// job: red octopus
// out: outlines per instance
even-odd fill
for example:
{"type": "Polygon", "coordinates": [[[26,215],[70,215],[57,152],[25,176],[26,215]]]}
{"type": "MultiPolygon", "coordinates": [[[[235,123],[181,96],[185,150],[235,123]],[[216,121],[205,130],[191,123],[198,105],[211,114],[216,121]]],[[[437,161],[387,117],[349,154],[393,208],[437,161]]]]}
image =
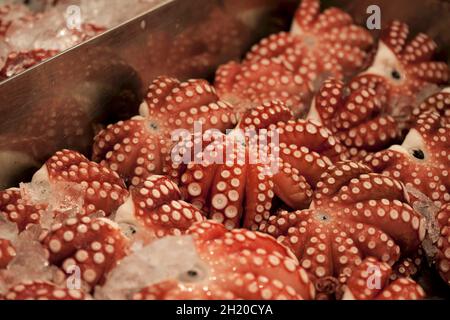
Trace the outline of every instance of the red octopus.
{"type": "Polygon", "coordinates": [[[355,74],[365,66],[368,55],[366,51],[372,45],[373,40],[369,33],[361,27],[354,25],[351,17],[340,9],[334,8],[326,9],[323,13],[319,13],[320,2],[316,0],[304,0],[298,9],[290,32],[283,32],[269,36],[253,47],[241,64],[231,62],[217,69],[215,85],[220,96],[237,107],[240,112],[252,106],[255,102],[259,103],[276,99],[285,103],[296,115],[300,116],[307,112],[312,94],[317,90],[324,78],[332,75],[338,78],[355,74]]]}
{"type": "Polygon", "coordinates": [[[437,85],[446,84],[449,79],[449,68],[445,62],[437,62],[432,60],[438,45],[426,34],[420,33],[407,44],[409,30],[408,25],[398,21],[393,21],[387,29],[383,31],[379,44],[378,50],[372,66],[351,81],[350,88],[355,91],[361,87],[367,87],[386,92],[388,96],[388,113],[397,119],[403,127],[409,119],[412,107],[421,102],[423,95],[432,90],[436,90],[437,85]]]}
{"type": "MultiPolygon", "coordinates": [[[[238,127],[229,134],[217,137],[201,152],[187,162],[187,166],[180,169],[183,173],[181,177],[181,186],[187,200],[203,211],[210,218],[225,224],[230,229],[240,226],[254,230],[263,219],[267,219],[271,211],[275,195],[291,208],[303,208],[309,205],[313,191],[320,176],[332,162],[345,157],[345,150],[329,131],[316,122],[301,120],[293,121],[291,112],[280,103],[272,102],[250,110],[244,115],[238,127]]],[[[195,143],[187,139],[182,144],[187,149],[195,143]]]]}
{"type": "Polygon", "coordinates": [[[306,272],[299,266],[297,261],[288,249],[276,242],[273,238],[263,234],[242,229],[229,231],[222,225],[215,222],[203,222],[193,225],[189,232],[194,238],[196,247],[201,263],[191,270],[186,270],[185,274],[181,274],[176,278],[154,284],[143,289],[132,296],[133,300],[181,299],[232,300],[236,299],[257,300],[290,299],[313,299],[315,294],[314,288],[306,272]]]}
{"type": "Polygon", "coordinates": [[[108,168],[97,163],[90,161],[84,156],[77,152],[69,150],[63,150],[58,152],[48,160],[45,164],[33,177],[32,182],[32,186],[42,186],[51,190],[43,190],[51,193],[50,196],[54,196],[55,200],[60,200],[67,203],[70,206],[73,202],[80,206],[79,213],[83,215],[98,214],[109,215],[114,212],[125,200],[128,195],[128,192],[122,179],[114,172],[108,168]]]}
{"type": "Polygon", "coordinates": [[[353,162],[339,162],[325,173],[318,184],[310,209],[293,212],[284,211],[261,223],[260,230],[273,236],[290,248],[299,259],[301,264],[312,276],[319,291],[326,295],[331,294],[336,288],[336,278],[351,274],[352,268],[361,264],[363,258],[370,256],[392,265],[402,256],[407,256],[416,253],[425,235],[425,219],[408,204],[408,198],[404,186],[396,180],[373,172],[364,164],[353,162]]]}
{"type": "Polygon", "coordinates": [[[150,176],[142,183],[135,187],[131,187],[130,195],[123,205],[118,209],[114,219],[119,225],[129,226],[131,233],[136,235],[137,239],[144,240],[144,242],[149,242],[155,239],[170,235],[179,235],[186,232],[187,230],[194,222],[203,221],[203,216],[197,208],[181,199],[181,193],[177,185],[168,178],[161,176],[150,176]]]}
{"type": "Polygon", "coordinates": [[[414,189],[425,195],[429,198],[439,207],[450,200],[449,190],[450,186],[449,168],[450,164],[449,152],[450,148],[449,129],[449,123],[447,118],[442,117],[432,109],[420,115],[415,126],[412,128],[401,146],[395,145],[384,151],[381,151],[369,156],[365,159],[365,163],[375,171],[394,178],[403,182],[409,189],[412,198],[418,198],[415,194],[414,189]]]}
{"type": "Polygon", "coordinates": [[[436,93],[426,98],[423,102],[413,109],[412,114],[412,122],[417,121],[417,120],[421,114],[426,112],[430,110],[434,111],[440,114],[441,117],[448,123],[450,123],[450,87],[447,87],[436,93]]]}
{"type": "Polygon", "coordinates": [[[60,267],[69,275],[77,274],[76,270],[78,268],[82,283],[91,289],[97,284],[101,284],[104,280],[106,276],[128,252],[129,240],[122,232],[118,225],[112,221],[106,218],[92,218],[86,216],[82,217],[73,217],[68,219],[61,223],[57,223],[53,224],[50,230],[44,230],[40,237],[41,241],[48,253],[50,263],[60,267]]]}
{"type": "Polygon", "coordinates": [[[344,286],[342,300],[419,300],[425,298],[426,295],[422,287],[410,278],[400,278],[391,282],[389,281],[392,270],[389,264],[381,262],[371,257],[369,257],[353,270],[351,275],[344,286]]]}
{"type": "Polygon", "coordinates": [[[3,66],[0,70],[0,79],[4,79],[9,78],[18,74],[58,54],[58,51],[54,50],[38,49],[28,51],[12,52],[7,55],[6,60],[3,66]]]}
{"type": "Polygon", "coordinates": [[[140,116],[109,126],[97,135],[94,142],[93,153],[93,159],[115,171],[128,183],[134,186],[144,182],[147,177],[154,174],[167,174],[170,169],[170,149],[173,135],[184,129],[189,131],[215,129],[223,131],[234,126],[236,119],[231,106],[218,98],[213,87],[204,80],[192,80],[182,83],[175,79],[164,77],[158,77],[150,87],[147,96],[140,109],[140,116]]]}
{"type": "Polygon", "coordinates": [[[382,150],[390,146],[401,137],[401,131],[393,117],[386,113],[385,97],[378,94],[371,88],[362,87],[351,92],[346,88],[342,82],[332,79],[328,79],[323,85],[315,97],[308,118],[318,120],[331,130],[348,149],[351,155],[355,160],[364,158],[368,153],[382,150]]]}
{"type": "Polygon", "coordinates": [[[446,203],[441,209],[437,216],[438,221],[440,229],[440,236],[438,240],[437,245],[438,252],[436,258],[436,264],[438,271],[445,282],[450,286],[450,204],[446,203]]]}
{"type": "Polygon", "coordinates": [[[87,300],[87,295],[83,291],[79,290],[74,290],[63,287],[59,287],[54,284],[48,282],[40,281],[35,281],[33,282],[20,284],[16,285],[8,290],[8,291],[4,296],[4,300],[87,300]]]}

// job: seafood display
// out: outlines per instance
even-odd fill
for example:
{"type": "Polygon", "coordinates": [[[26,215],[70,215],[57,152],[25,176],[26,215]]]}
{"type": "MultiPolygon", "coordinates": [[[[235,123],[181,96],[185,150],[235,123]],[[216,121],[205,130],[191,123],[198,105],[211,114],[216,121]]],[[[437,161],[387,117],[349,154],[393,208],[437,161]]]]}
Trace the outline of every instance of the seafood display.
{"type": "MultiPolygon", "coordinates": [[[[397,20],[386,25],[378,38],[342,9],[322,6],[319,0],[301,0],[289,30],[273,34],[256,43],[240,61],[228,61],[217,68],[214,79],[182,79],[162,74],[148,84],[137,114],[130,118],[93,127],[83,126],[82,99],[67,104],[69,121],[58,124],[44,109],[34,118],[49,119],[44,125],[31,121],[0,140],[14,153],[23,152],[26,138],[19,135],[34,126],[43,131],[35,143],[52,154],[51,135],[65,131],[80,134],[92,131],[95,136],[90,145],[76,145],[73,151],[62,145],[29,180],[0,192],[0,300],[50,299],[57,300],[123,299],[130,300],[167,300],[190,299],[221,300],[315,300],[418,300],[433,296],[420,274],[426,267],[446,286],[450,286],[450,67],[434,55],[438,47],[430,35],[410,32],[407,24],[397,20]]],[[[46,9],[37,14],[24,5],[8,4],[0,7],[0,77],[8,78],[118,24],[123,16],[90,16],[76,29],[60,30],[49,36],[37,32],[29,35],[29,43],[17,36],[58,15],[67,4],[63,1],[37,1],[46,9]]],[[[214,60],[214,51],[228,45],[234,51],[232,39],[216,39],[208,34],[209,52],[203,59],[214,60]]],[[[158,1],[135,0],[131,17],[158,1]]],[[[189,43],[195,32],[186,32],[184,42],[176,42],[178,51],[193,50],[189,43]]],[[[181,61],[177,68],[188,68],[181,61]]],[[[88,1],[81,1],[81,7],[89,5],[88,1]]]]}

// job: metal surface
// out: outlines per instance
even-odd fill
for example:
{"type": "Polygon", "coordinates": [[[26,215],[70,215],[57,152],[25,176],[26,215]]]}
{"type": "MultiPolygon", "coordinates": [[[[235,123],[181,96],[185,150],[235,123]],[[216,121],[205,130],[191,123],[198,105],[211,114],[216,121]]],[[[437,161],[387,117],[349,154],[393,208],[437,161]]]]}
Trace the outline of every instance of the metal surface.
{"type": "MultiPolygon", "coordinates": [[[[100,124],[105,124],[134,115],[148,84],[158,75],[165,74],[183,79],[194,77],[210,78],[219,63],[238,58],[261,37],[275,31],[287,28],[299,0],[169,0],[158,7],[102,35],[59,55],[52,59],[0,84],[0,189],[14,185],[41,164],[58,149],[69,148],[80,150],[88,155],[93,136],[100,124]]],[[[415,31],[425,31],[436,37],[438,42],[448,48],[450,44],[447,33],[450,13],[448,1],[428,0],[424,1],[398,0],[323,0],[324,6],[335,5],[345,8],[362,24],[366,18],[366,7],[371,4],[378,4],[382,9],[383,24],[394,18],[400,18],[410,23],[415,31]]]]}
{"type": "Polygon", "coordinates": [[[158,75],[166,74],[180,78],[205,77],[212,74],[216,66],[231,59],[239,58],[258,37],[269,32],[268,28],[251,29],[264,23],[279,4],[276,0],[253,1],[242,5],[242,1],[190,0],[169,0],[164,4],[102,35],[59,55],[54,58],[2,83],[0,89],[0,188],[6,188],[25,178],[28,172],[39,166],[59,148],[73,148],[88,154],[97,123],[104,124],[135,115],[143,94],[148,84],[158,75]]]}

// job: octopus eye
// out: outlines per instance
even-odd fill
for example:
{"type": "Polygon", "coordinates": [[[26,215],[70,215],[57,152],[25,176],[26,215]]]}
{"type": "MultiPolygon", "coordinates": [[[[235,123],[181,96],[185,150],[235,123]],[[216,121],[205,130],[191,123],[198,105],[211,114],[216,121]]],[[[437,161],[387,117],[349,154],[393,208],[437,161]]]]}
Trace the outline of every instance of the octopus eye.
{"type": "Polygon", "coordinates": [[[180,281],[187,283],[191,283],[200,281],[204,279],[206,275],[206,271],[200,266],[196,265],[179,276],[180,281]]]}
{"type": "Polygon", "coordinates": [[[420,159],[421,160],[425,159],[425,155],[423,151],[419,149],[414,149],[412,150],[412,154],[416,159],[420,159]]]}
{"type": "Polygon", "coordinates": [[[322,222],[326,222],[330,220],[330,216],[326,213],[319,213],[316,215],[316,219],[322,222]]]}
{"type": "Polygon", "coordinates": [[[137,232],[137,228],[134,226],[130,224],[126,223],[121,223],[120,226],[121,229],[124,234],[129,238],[134,236],[137,232]]]}
{"type": "Polygon", "coordinates": [[[396,80],[400,80],[401,78],[401,74],[395,69],[391,71],[391,77],[396,80]]]}
{"type": "Polygon", "coordinates": [[[157,130],[158,129],[158,125],[157,124],[153,122],[149,122],[148,127],[149,125],[149,128],[153,130],[157,130]]]}

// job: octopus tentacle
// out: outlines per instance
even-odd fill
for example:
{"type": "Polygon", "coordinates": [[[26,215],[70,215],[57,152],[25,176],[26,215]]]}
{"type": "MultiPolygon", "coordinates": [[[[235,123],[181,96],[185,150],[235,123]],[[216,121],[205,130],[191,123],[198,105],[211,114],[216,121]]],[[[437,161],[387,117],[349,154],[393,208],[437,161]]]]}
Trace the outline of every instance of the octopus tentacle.
{"type": "Polygon", "coordinates": [[[425,292],[419,285],[409,278],[401,278],[392,282],[388,281],[392,271],[391,267],[387,264],[370,257],[366,259],[357,267],[353,270],[351,275],[343,289],[343,294],[342,299],[347,300],[403,300],[401,299],[412,300],[423,299],[425,296],[425,292]]]}
{"type": "Polygon", "coordinates": [[[411,41],[407,43],[409,31],[407,25],[398,21],[394,21],[382,33],[377,53],[371,66],[351,81],[349,86],[352,90],[364,87],[369,87],[378,90],[381,86],[386,94],[386,112],[397,120],[402,129],[408,126],[408,122],[413,109],[420,103],[421,96],[426,92],[437,90],[437,86],[447,82],[450,75],[449,69],[446,63],[432,60],[437,46],[432,39],[423,34],[419,34],[411,41]]]}
{"type": "Polygon", "coordinates": [[[314,94],[319,88],[322,81],[331,76],[338,78],[352,75],[364,67],[368,58],[368,51],[373,42],[371,35],[364,29],[355,25],[348,14],[337,8],[330,8],[320,13],[320,1],[303,0],[295,14],[290,32],[283,32],[269,36],[253,47],[242,62],[240,67],[234,62],[218,70],[216,77],[216,83],[221,97],[240,106],[239,112],[246,108],[252,107],[252,101],[260,103],[272,100],[281,100],[299,117],[303,116],[307,111],[314,94]]]}
{"type": "Polygon", "coordinates": [[[449,191],[450,189],[450,181],[447,169],[450,163],[448,159],[449,141],[446,137],[448,136],[447,119],[430,109],[420,115],[413,129],[411,129],[401,146],[397,145],[392,146],[388,149],[369,156],[363,161],[375,171],[394,178],[403,182],[409,190],[410,195],[414,200],[418,197],[410,190],[415,189],[431,199],[438,207],[450,199],[449,191]]]}
{"type": "Polygon", "coordinates": [[[75,300],[86,300],[89,296],[81,290],[74,290],[63,287],[58,286],[49,282],[39,281],[35,281],[28,283],[18,284],[9,289],[7,293],[4,296],[6,300],[75,300]]]}
{"type": "Polygon", "coordinates": [[[370,152],[382,150],[400,138],[401,134],[401,129],[393,117],[386,113],[386,107],[384,103],[386,96],[367,85],[351,91],[346,88],[342,82],[331,79],[324,82],[324,84],[319,92],[316,96],[309,114],[307,118],[317,120],[332,131],[346,147],[348,147],[352,158],[356,160],[365,156],[370,152]]]}
{"type": "Polygon", "coordinates": [[[127,254],[128,240],[122,233],[117,224],[105,218],[95,218],[84,217],[80,218],[70,218],[61,223],[54,224],[49,231],[44,232],[41,237],[41,241],[48,252],[50,263],[61,266],[66,273],[71,274],[75,265],[79,268],[81,272],[82,280],[89,288],[93,288],[97,284],[102,283],[109,271],[113,269],[119,260],[127,254]]]}
{"type": "Polygon", "coordinates": [[[403,185],[394,179],[371,173],[370,168],[362,164],[347,161],[338,163],[331,167],[322,176],[314,193],[314,199],[309,209],[292,212],[283,211],[271,216],[259,225],[260,230],[273,236],[293,251],[303,267],[311,273],[317,287],[328,288],[323,282],[328,282],[342,274],[350,275],[353,268],[359,265],[365,257],[376,257],[392,266],[402,257],[406,257],[418,250],[425,235],[425,219],[411,208],[403,185]]]}
{"type": "Polygon", "coordinates": [[[196,248],[204,271],[200,274],[188,273],[179,276],[144,288],[133,296],[134,299],[190,299],[195,298],[208,299],[310,299],[315,297],[315,290],[305,270],[300,267],[290,251],[272,238],[264,234],[243,229],[228,231],[224,226],[214,222],[194,223],[189,232],[194,239],[196,248]]]}
{"type": "Polygon", "coordinates": [[[306,208],[311,202],[314,188],[321,175],[332,162],[328,155],[333,159],[346,156],[342,154],[343,148],[327,129],[312,121],[299,120],[291,122],[292,114],[281,102],[272,102],[248,111],[243,115],[237,128],[227,135],[223,135],[206,147],[197,157],[181,170],[181,188],[187,199],[203,211],[207,217],[219,221],[230,229],[240,226],[254,230],[277,209],[273,207],[275,196],[286,205],[295,209],[306,208]]]}
{"type": "Polygon", "coordinates": [[[177,185],[168,178],[161,176],[149,176],[146,181],[136,187],[131,188],[130,196],[121,207],[119,207],[115,215],[114,220],[118,225],[132,228],[130,236],[146,243],[150,242],[157,238],[161,238],[170,235],[179,235],[185,232],[195,222],[202,221],[203,217],[200,211],[192,205],[181,200],[181,193],[177,185]]]}
{"type": "Polygon", "coordinates": [[[131,185],[136,186],[143,182],[149,176],[156,174],[166,174],[178,178],[174,172],[170,151],[174,144],[187,134],[191,134],[198,131],[207,131],[214,130],[221,132],[236,125],[236,118],[232,106],[218,98],[214,88],[204,80],[190,80],[181,84],[178,80],[166,77],[158,77],[150,86],[146,97],[140,108],[140,116],[109,126],[95,137],[93,149],[93,159],[119,173],[122,178],[131,185]]]}

